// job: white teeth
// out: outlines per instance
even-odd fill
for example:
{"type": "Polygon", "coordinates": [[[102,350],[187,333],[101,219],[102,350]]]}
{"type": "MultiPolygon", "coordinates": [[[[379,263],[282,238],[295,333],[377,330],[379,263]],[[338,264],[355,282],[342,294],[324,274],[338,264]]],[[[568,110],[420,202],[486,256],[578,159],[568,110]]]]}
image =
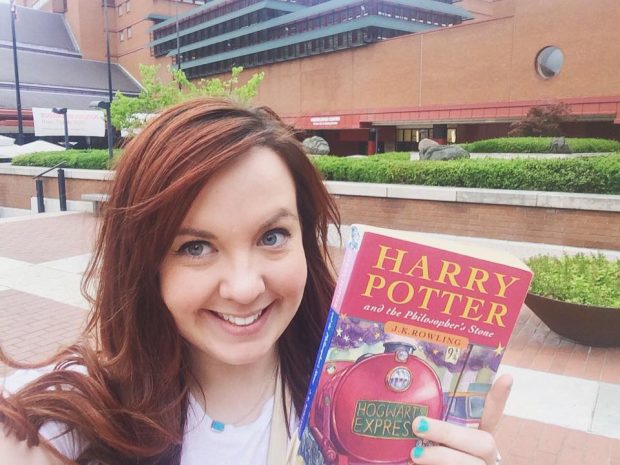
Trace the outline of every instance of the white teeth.
{"type": "Polygon", "coordinates": [[[217,315],[226,321],[237,326],[246,326],[251,324],[254,322],[262,315],[263,311],[261,311],[253,315],[243,318],[216,312],[217,315]]]}

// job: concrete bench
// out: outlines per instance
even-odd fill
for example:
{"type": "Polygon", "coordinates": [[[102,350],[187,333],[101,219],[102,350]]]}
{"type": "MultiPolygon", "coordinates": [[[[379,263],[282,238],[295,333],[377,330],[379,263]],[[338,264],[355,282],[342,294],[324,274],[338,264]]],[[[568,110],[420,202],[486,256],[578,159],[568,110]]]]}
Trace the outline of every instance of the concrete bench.
{"type": "Polygon", "coordinates": [[[89,201],[93,203],[93,212],[95,216],[99,216],[101,212],[102,205],[109,200],[109,195],[102,193],[91,193],[87,194],[82,194],[81,199],[85,201],[89,201]]]}

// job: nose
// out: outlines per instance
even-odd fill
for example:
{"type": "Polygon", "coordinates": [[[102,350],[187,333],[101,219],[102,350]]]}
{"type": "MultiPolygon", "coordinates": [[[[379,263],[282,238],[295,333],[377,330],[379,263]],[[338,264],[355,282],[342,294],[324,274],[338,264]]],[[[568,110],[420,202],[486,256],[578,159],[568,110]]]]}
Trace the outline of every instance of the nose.
{"type": "Polygon", "coordinates": [[[222,298],[236,302],[240,304],[250,304],[256,300],[265,290],[265,282],[259,265],[248,260],[243,258],[232,260],[227,265],[219,286],[219,293],[222,298]]]}

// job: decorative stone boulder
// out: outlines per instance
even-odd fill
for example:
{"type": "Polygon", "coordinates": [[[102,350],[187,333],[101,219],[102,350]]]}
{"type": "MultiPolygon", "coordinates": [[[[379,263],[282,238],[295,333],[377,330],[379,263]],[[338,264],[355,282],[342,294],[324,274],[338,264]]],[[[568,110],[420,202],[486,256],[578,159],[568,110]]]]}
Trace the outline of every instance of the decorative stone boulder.
{"type": "Polygon", "coordinates": [[[465,158],[470,158],[470,154],[465,150],[459,146],[455,145],[450,145],[446,146],[440,145],[432,146],[426,149],[424,153],[420,152],[420,160],[451,160],[465,158]]]}
{"type": "Polygon", "coordinates": [[[565,137],[558,137],[553,139],[550,145],[550,153],[567,154],[571,154],[573,150],[571,150],[566,142],[565,137]]]}
{"type": "Polygon", "coordinates": [[[423,159],[422,156],[427,149],[431,147],[437,146],[441,145],[439,143],[431,139],[425,138],[418,143],[418,149],[420,157],[420,159],[423,159]]]}
{"type": "Polygon", "coordinates": [[[320,155],[326,155],[330,153],[330,149],[329,145],[326,140],[318,136],[314,136],[306,139],[302,143],[305,151],[307,154],[320,155]]]}

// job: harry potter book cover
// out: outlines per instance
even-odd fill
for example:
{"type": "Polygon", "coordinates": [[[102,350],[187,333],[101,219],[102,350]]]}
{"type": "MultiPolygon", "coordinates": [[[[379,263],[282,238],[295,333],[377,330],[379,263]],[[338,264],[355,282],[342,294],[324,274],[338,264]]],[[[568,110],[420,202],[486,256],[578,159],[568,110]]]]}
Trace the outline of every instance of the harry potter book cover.
{"type": "Polygon", "coordinates": [[[520,260],[506,253],[437,239],[429,235],[354,225],[344,257],[324,334],[301,419],[297,462],[301,464],[400,465],[410,463],[410,452],[417,442],[411,424],[419,414],[477,428],[482,413],[486,394],[491,385],[528,290],[532,274],[520,260]]]}

